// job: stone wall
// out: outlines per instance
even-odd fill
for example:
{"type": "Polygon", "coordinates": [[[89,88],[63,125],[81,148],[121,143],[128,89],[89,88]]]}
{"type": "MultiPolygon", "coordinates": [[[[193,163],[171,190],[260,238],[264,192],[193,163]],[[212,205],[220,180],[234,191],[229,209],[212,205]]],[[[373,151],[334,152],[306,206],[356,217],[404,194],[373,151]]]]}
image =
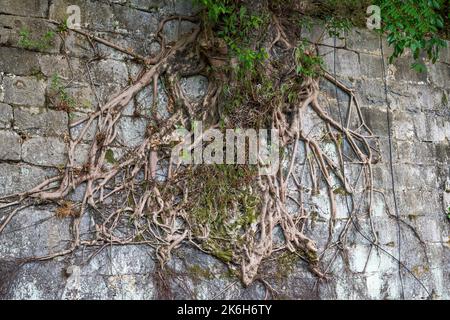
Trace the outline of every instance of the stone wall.
{"type": "MultiPolygon", "coordinates": [[[[440,60],[422,75],[409,70],[410,57],[402,57],[388,69],[388,99],[391,106],[393,163],[391,172],[389,136],[380,43],[378,36],[366,30],[355,29],[337,43],[335,63],[332,39],[324,39],[319,48],[331,73],[335,65],[339,79],[356,90],[363,106],[363,114],[369,126],[380,139],[383,159],[374,167],[374,186],[386,195],[385,200],[379,192],[375,199],[374,224],[377,230],[381,249],[371,248],[366,239],[357,233],[351,235],[347,261],[338,258],[332,268],[329,282],[318,282],[300,259],[288,265],[275,266],[278,276],[266,279],[277,293],[277,298],[311,299],[393,299],[401,297],[402,286],[406,298],[450,299],[450,224],[444,211],[450,204],[450,110],[448,100],[450,96],[450,50],[444,51],[440,60]],[[397,239],[398,222],[389,215],[395,213],[391,176],[394,180],[399,215],[405,223],[400,223],[400,244],[397,239]],[[389,254],[397,257],[400,245],[402,268],[389,254]]],[[[46,19],[63,20],[67,5],[80,5],[84,27],[98,35],[144,55],[157,51],[159,46],[151,40],[162,17],[173,14],[191,14],[195,11],[187,0],[69,0],[0,0],[0,196],[27,190],[61,170],[66,161],[69,124],[93,110],[136,77],[138,68],[126,55],[100,44],[94,47],[83,36],[70,32],[64,41],[57,35],[49,46],[35,50],[24,49],[19,43],[19,32],[28,29],[35,36],[57,28],[46,19]],[[74,98],[74,111],[69,113],[51,108],[50,94],[57,74],[67,88],[68,94],[74,98]]],[[[94,250],[80,250],[71,255],[44,262],[17,265],[17,259],[48,254],[65,248],[70,238],[70,219],[55,218],[55,206],[28,207],[14,217],[0,235],[0,297],[20,299],[129,299],[185,298],[264,299],[265,288],[259,281],[244,289],[221,262],[191,247],[185,246],[178,251],[164,272],[170,277],[161,277],[151,249],[145,246],[113,246],[98,252],[94,250]]],[[[146,124],[145,118],[135,116],[135,109],[145,114],[152,100],[152,88],[147,89],[133,100],[119,124],[117,147],[113,149],[115,157],[142,140],[146,124]]],[[[201,98],[207,84],[207,78],[196,76],[183,79],[183,88],[192,99],[201,98]]],[[[308,231],[319,244],[328,236],[320,220],[308,226],[308,231]]],[[[165,31],[173,40],[190,30],[190,24],[182,22],[181,29],[178,23],[169,24],[165,31]]],[[[335,90],[325,80],[321,86],[330,106],[336,106],[335,90]]],[[[82,225],[82,235],[93,231],[94,217],[85,215],[82,225]]],[[[88,148],[87,142],[79,147],[77,162],[82,163],[88,148]]],[[[162,85],[158,98],[164,114],[167,98],[162,85]]],[[[314,41],[321,30],[317,27],[303,36],[314,41]]],[[[345,224],[349,217],[341,211],[338,223],[345,224]]],[[[71,128],[70,135],[76,136],[80,128],[71,128]]],[[[390,54],[384,42],[384,57],[390,54]]],[[[71,197],[76,200],[81,195],[76,192],[71,197]]]]}

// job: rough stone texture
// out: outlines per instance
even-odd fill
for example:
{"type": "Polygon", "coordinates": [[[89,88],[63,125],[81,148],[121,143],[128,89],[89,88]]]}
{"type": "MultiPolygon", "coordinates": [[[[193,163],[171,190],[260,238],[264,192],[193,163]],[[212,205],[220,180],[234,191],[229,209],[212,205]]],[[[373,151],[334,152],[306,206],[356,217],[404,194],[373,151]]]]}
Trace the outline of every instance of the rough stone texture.
{"type": "Polygon", "coordinates": [[[43,80],[39,80],[33,77],[24,77],[8,76],[3,79],[4,98],[3,102],[9,104],[36,107],[43,107],[45,104],[45,83],[43,80]]]}
{"type": "Polygon", "coordinates": [[[47,178],[53,176],[55,173],[55,169],[51,170],[33,166],[26,164],[22,163],[18,164],[6,163],[0,162],[0,195],[3,196],[11,194],[18,192],[23,192],[28,190],[34,187],[47,178]]]}
{"type": "Polygon", "coordinates": [[[22,155],[23,161],[31,164],[45,166],[61,166],[65,164],[66,160],[66,154],[67,150],[66,145],[61,139],[46,137],[37,137],[24,141],[22,149],[22,155]]]}
{"type": "Polygon", "coordinates": [[[129,147],[134,147],[140,144],[144,140],[147,123],[145,119],[137,118],[126,117],[122,117],[119,121],[118,128],[118,141],[123,145],[129,147]]]}
{"type": "Polygon", "coordinates": [[[0,241],[2,245],[0,249],[0,259],[26,258],[32,256],[37,257],[42,256],[56,252],[64,248],[64,240],[70,239],[70,224],[68,220],[60,219],[56,218],[54,212],[55,208],[50,207],[48,208],[28,208],[18,213],[0,236],[0,241]],[[23,229],[28,231],[23,233],[19,238],[14,230],[23,229]]]}
{"type": "Polygon", "coordinates": [[[21,156],[21,138],[18,134],[13,131],[8,131],[0,130],[0,160],[20,160],[21,156]]]}
{"type": "Polygon", "coordinates": [[[32,135],[41,135],[45,136],[54,135],[62,135],[68,131],[68,117],[66,112],[51,110],[43,110],[41,109],[33,110],[29,108],[21,108],[17,107],[14,111],[14,129],[20,132],[23,132],[32,135]]]}
{"type": "MultiPolygon", "coordinates": [[[[450,204],[450,89],[450,49],[443,50],[438,63],[429,67],[425,74],[411,72],[409,57],[403,57],[391,66],[387,66],[388,89],[386,102],[382,69],[383,59],[378,35],[364,29],[353,29],[345,39],[337,39],[338,50],[333,51],[334,39],[325,35],[319,48],[329,72],[333,73],[335,66],[338,79],[355,90],[362,105],[362,114],[368,126],[380,139],[382,157],[380,162],[373,166],[374,187],[386,195],[376,194],[373,201],[373,223],[383,250],[371,250],[366,238],[356,231],[349,236],[348,262],[339,256],[330,271],[333,275],[329,282],[319,283],[300,259],[288,266],[278,263],[263,265],[262,270],[279,298],[312,299],[395,299],[401,297],[402,287],[406,298],[422,299],[428,297],[418,280],[438,299],[450,299],[450,224],[444,212],[450,204]],[[400,215],[400,243],[397,238],[398,228],[395,218],[392,176],[400,215]],[[391,256],[397,257],[400,246],[400,259],[417,279],[401,267],[403,283],[400,283],[398,264],[391,256]],[[392,148],[393,172],[390,171],[390,156],[388,117],[392,120],[392,148]],[[414,235],[409,226],[414,227],[421,241],[414,235]],[[392,110],[387,110],[388,100],[392,110]]],[[[74,127],[68,133],[68,122],[73,123],[93,111],[137,75],[139,68],[125,55],[103,45],[98,46],[101,59],[97,59],[88,41],[78,34],[67,33],[64,51],[58,36],[52,46],[40,52],[22,49],[18,43],[20,30],[27,27],[35,38],[56,27],[38,18],[63,19],[68,4],[80,5],[83,25],[100,36],[145,55],[157,52],[158,48],[151,38],[161,17],[172,14],[193,14],[198,10],[185,1],[146,0],[110,1],[73,0],[23,1],[2,0],[0,8],[0,161],[0,196],[28,190],[54,174],[65,164],[68,137],[76,138],[83,126],[74,127]],[[66,92],[75,99],[74,112],[55,111],[44,95],[51,90],[51,77],[57,73],[67,86],[66,92]],[[93,91],[87,72],[88,68],[96,85],[93,91]]],[[[55,206],[35,206],[19,212],[0,236],[0,270],[9,270],[11,276],[0,275],[0,298],[27,299],[142,299],[185,298],[264,299],[265,288],[259,281],[244,289],[221,262],[189,246],[184,246],[177,251],[164,274],[164,284],[157,273],[158,269],[153,249],[145,246],[120,246],[103,250],[90,259],[96,249],[79,250],[72,255],[40,263],[31,263],[16,269],[13,260],[19,258],[45,255],[67,247],[70,236],[70,221],[55,218],[55,206]]],[[[117,145],[111,149],[117,160],[143,139],[147,123],[145,119],[153,102],[153,86],[149,86],[130,103],[118,125],[117,145]]],[[[320,195],[311,200],[319,213],[304,230],[322,249],[327,242],[329,212],[323,189],[320,195]]],[[[183,90],[191,100],[201,99],[205,92],[208,80],[203,77],[195,76],[179,80],[183,90]]],[[[326,81],[321,81],[322,99],[335,116],[338,98],[342,108],[349,98],[326,81]]],[[[75,166],[82,166],[89,148],[89,140],[94,139],[96,126],[93,122],[85,139],[76,151],[75,166]]],[[[83,216],[81,229],[82,239],[89,239],[95,230],[95,214],[83,216]]],[[[348,221],[344,197],[338,196],[338,219],[335,230],[342,230],[348,221]]],[[[157,99],[160,116],[168,117],[168,99],[161,82],[157,99]]],[[[164,31],[173,39],[189,30],[192,25],[172,23],[164,31]]],[[[322,27],[316,23],[303,36],[314,42],[322,32],[322,27]]],[[[68,197],[75,201],[83,198],[83,186],[68,197]]],[[[300,152],[295,170],[301,170],[306,156],[300,152]]],[[[384,62],[392,51],[383,38],[384,62]]],[[[349,164],[349,175],[357,175],[356,169],[349,164]]],[[[361,225],[369,225],[366,217],[360,217],[361,225]]]]}
{"type": "Polygon", "coordinates": [[[202,76],[195,76],[187,78],[182,78],[181,81],[181,86],[187,97],[194,101],[197,100],[201,100],[204,96],[206,93],[206,89],[208,85],[208,80],[206,77],[202,76]]]}
{"type": "Polygon", "coordinates": [[[11,122],[13,119],[13,111],[12,107],[6,104],[2,103],[0,103],[0,129],[4,129],[12,127],[11,126],[11,122]]]}
{"type": "Polygon", "coordinates": [[[0,47],[0,69],[3,72],[23,76],[31,75],[33,73],[37,73],[39,70],[38,61],[37,57],[35,53],[29,51],[25,51],[17,48],[4,47],[0,47]]]}
{"type": "Polygon", "coordinates": [[[21,16],[46,17],[48,10],[48,0],[24,0],[20,1],[10,0],[2,0],[0,4],[0,13],[4,13],[21,16]]]}

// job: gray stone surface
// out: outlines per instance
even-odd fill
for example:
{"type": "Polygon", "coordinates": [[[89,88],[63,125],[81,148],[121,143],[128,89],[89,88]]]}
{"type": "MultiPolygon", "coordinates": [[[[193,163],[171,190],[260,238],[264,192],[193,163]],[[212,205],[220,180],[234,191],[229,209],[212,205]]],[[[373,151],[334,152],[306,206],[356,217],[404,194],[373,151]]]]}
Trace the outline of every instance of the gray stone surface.
{"type": "Polygon", "coordinates": [[[11,221],[11,222],[0,236],[0,241],[2,245],[0,248],[0,259],[13,259],[24,258],[32,256],[37,257],[44,256],[64,249],[66,240],[70,239],[70,223],[69,219],[60,219],[55,217],[55,207],[49,207],[47,208],[27,208],[17,213],[11,221]],[[22,233],[20,238],[15,230],[28,230],[22,233]]]}
{"type": "Polygon", "coordinates": [[[68,60],[66,56],[60,55],[50,55],[46,54],[44,55],[39,55],[37,58],[39,64],[40,70],[45,77],[51,77],[57,75],[61,78],[79,80],[84,79],[85,67],[83,62],[78,59],[73,57],[68,60]]]}
{"type": "Polygon", "coordinates": [[[11,123],[13,119],[13,111],[12,107],[6,104],[2,103],[0,103],[0,129],[4,129],[9,128],[11,127],[11,123]]]}
{"type": "Polygon", "coordinates": [[[206,77],[202,76],[191,76],[193,77],[183,78],[181,80],[181,86],[186,96],[192,100],[197,101],[201,100],[205,95],[206,93],[206,89],[208,86],[208,80],[206,77]]]}
{"type": "Polygon", "coordinates": [[[36,54],[30,51],[26,51],[16,48],[4,47],[0,47],[0,72],[9,73],[21,76],[25,76],[30,75],[34,73],[39,73],[39,68],[38,59],[36,54]]]}
{"type": "Polygon", "coordinates": [[[34,77],[24,77],[8,76],[3,79],[3,83],[4,97],[3,102],[9,104],[25,106],[39,107],[43,107],[45,104],[45,83],[43,80],[39,80],[34,77]]]}
{"type": "Polygon", "coordinates": [[[359,54],[355,52],[341,49],[336,49],[336,62],[334,63],[334,55],[333,48],[325,47],[319,47],[319,54],[323,55],[323,58],[325,63],[325,67],[329,72],[334,73],[334,65],[336,66],[336,73],[342,76],[350,78],[358,78],[361,76],[362,72],[360,68],[359,54]]]}
{"type": "Polygon", "coordinates": [[[143,119],[140,118],[124,117],[119,120],[118,127],[118,142],[127,147],[134,147],[140,144],[144,140],[145,132],[147,126],[147,122],[143,119]]]}
{"type": "Polygon", "coordinates": [[[19,1],[11,0],[2,0],[0,7],[0,13],[4,13],[21,16],[47,17],[47,15],[49,2],[46,0],[23,0],[19,1]]]}
{"type": "Polygon", "coordinates": [[[125,63],[113,60],[103,60],[96,63],[92,68],[92,73],[94,81],[112,84],[119,86],[125,86],[128,82],[128,70],[125,63]]]}
{"type": "Polygon", "coordinates": [[[7,195],[26,191],[34,187],[46,179],[55,175],[55,171],[37,167],[22,163],[19,164],[5,163],[0,162],[0,195],[4,196],[7,195]]]}
{"type": "Polygon", "coordinates": [[[47,166],[62,166],[65,164],[66,160],[67,147],[63,140],[57,138],[47,137],[36,137],[25,141],[22,148],[22,157],[25,162],[36,165],[47,166]]]}
{"type": "Polygon", "coordinates": [[[47,109],[38,109],[34,110],[29,108],[23,108],[17,107],[14,111],[14,129],[27,134],[34,135],[50,136],[55,135],[65,135],[68,131],[68,117],[66,112],[47,109]]]}
{"type": "Polygon", "coordinates": [[[13,131],[0,130],[0,160],[21,160],[21,138],[18,134],[13,131]]]}

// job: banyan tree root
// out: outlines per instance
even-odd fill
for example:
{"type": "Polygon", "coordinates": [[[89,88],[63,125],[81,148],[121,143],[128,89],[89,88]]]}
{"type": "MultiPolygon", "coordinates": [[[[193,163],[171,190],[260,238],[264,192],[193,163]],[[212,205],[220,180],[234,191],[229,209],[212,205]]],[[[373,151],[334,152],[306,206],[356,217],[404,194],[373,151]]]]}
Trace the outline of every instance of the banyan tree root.
{"type": "MultiPolygon", "coordinates": [[[[321,255],[315,243],[306,233],[312,210],[306,199],[318,192],[321,184],[325,183],[329,204],[329,243],[325,251],[332,246],[337,210],[335,189],[339,186],[351,198],[350,219],[358,212],[360,205],[352,198],[359,192],[359,203],[365,202],[370,220],[373,199],[372,166],[378,155],[375,137],[364,122],[357,99],[353,92],[327,73],[323,76],[350,95],[346,122],[339,121],[324,109],[319,101],[319,79],[296,74],[293,67],[282,75],[274,74],[275,64],[267,63],[264,71],[268,78],[278,76],[276,82],[281,93],[282,79],[295,82],[296,100],[287,102],[282,94],[277,95],[267,105],[261,104],[264,114],[268,115],[269,126],[278,130],[282,149],[293,148],[293,152],[285,159],[289,165],[280,167],[275,175],[255,176],[248,181],[249,194],[258,198],[254,220],[236,229],[235,221],[244,214],[237,201],[229,209],[229,216],[221,221],[221,238],[215,233],[214,226],[198,222],[192,204],[203,191],[202,176],[197,176],[197,184],[187,172],[198,170],[196,166],[175,166],[169,162],[173,133],[180,126],[191,128],[193,120],[203,120],[211,127],[218,127],[218,117],[222,112],[219,97],[225,84],[231,84],[226,72],[212,68],[227,60],[226,50],[210,52],[211,48],[220,41],[211,37],[210,32],[196,17],[171,17],[162,21],[156,37],[161,46],[159,54],[153,57],[134,57],[144,65],[137,80],[91,114],[71,124],[72,128],[82,126],[81,133],[70,138],[67,164],[62,174],[46,180],[29,191],[0,198],[0,233],[17,213],[27,207],[39,204],[60,203],[77,188],[84,187],[84,197],[80,203],[66,207],[73,219],[71,243],[65,250],[28,260],[46,260],[69,254],[84,246],[103,246],[107,244],[145,244],[156,248],[156,256],[163,267],[170,259],[172,252],[183,243],[191,243],[201,250],[217,256],[231,266],[240,268],[242,282],[247,286],[257,278],[260,265],[275,253],[286,250],[300,254],[309,262],[312,271],[320,278],[327,276],[320,264],[321,255]],[[153,111],[157,105],[158,82],[162,78],[169,95],[169,117],[163,118],[153,112],[143,141],[113,165],[106,161],[108,150],[116,144],[118,132],[117,125],[130,101],[149,85],[153,85],[153,111]],[[185,96],[179,82],[180,78],[195,74],[203,74],[209,77],[209,86],[203,102],[193,102],[185,96]],[[196,24],[193,31],[173,44],[167,42],[162,31],[168,21],[185,19],[196,24]],[[96,132],[85,165],[75,166],[76,148],[87,137],[88,129],[97,122],[96,132]],[[97,212],[102,218],[95,224],[95,236],[88,240],[80,238],[80,221],[87,212],[97,212]],[[313,113],[323,124],[325,132],[318,136],[307,131],[309,113],[313,113]],[[356,181],[349,181],[343,168],[350,163],[360,166],[361,170],[356,181]],[[303,174],[298,175],[296,153],[302,142],[304,147],[305,159],[303,174]],[[334,157],[324,149],[324,139],[331,141],[335,151],[334,157]],[[163,166],[168,173],[163,179],[157,179],[158,172],[163,166]],[[295,201],[297,207],[294,213],[287,205],[289,200],[295,201]],[[351,117],[359,118],[358,127],[352,127],[351,117]],[[106,200],[116,198],[115,206],[106,206],[106,200]],[[364,180],[363,187],[358,191],[356,186],[360,180],[364,180]],[[220,243],[226,243],[226,255],[221,250],[220,243]],[[282,237],[275,235],[276,230],[281,230],[282,237]],[[309,175],[310,185],[304,180],[309,175]]],[[[287,37],[281,22],[275,14],[267,30],[276,36],[266,40],[271,61],[288,56],[284,63],[295,63],[292,58],[296,46],[287,37]]],[[[123,52],[128,51],[82,31],[91,41],[99,41],[123,52]]],[[[208,214],[217,218],[218,213],[212,208],[208,214]]]]}

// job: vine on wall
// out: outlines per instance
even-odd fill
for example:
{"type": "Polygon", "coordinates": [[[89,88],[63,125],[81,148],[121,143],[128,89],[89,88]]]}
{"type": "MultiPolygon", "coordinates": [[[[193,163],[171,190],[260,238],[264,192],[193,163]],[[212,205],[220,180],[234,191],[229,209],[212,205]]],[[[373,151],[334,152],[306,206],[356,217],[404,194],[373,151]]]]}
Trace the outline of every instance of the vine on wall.
{"type": "MultiPolygon", "coordinates": [[[[260,267],[271,257],[289,253],[307,262],[312,272],[320,278],[326,278],[338,254],[346,255],[347,235],[353,228],[360,232],[359,218],[366,218],[370,232],[364,235],[373,246],[379,246],[377,234],[372,222],[374,195],[382,192],[373,187],[373,166],[379,159],[379,143],[363,118],[357,94],[324,70],[317,46],[302,38],[305,16],[304,8],[297,2],[279,1],[199,0],[204,9],[195,17],[175,16],[161,20],[156,38],[162,49],[154,56],[143,57],[82,30],[71,30],[61,24],[59,33],[75,32],[130,55],[143,65],[137,80],[91,114],[71,123],[71,127],[84,127],[78,136],[70,135],[68,161],[62,173],[41,183],[30,191],[1,197],[1,233],[18,212],[31,205],[58,203],[57,216],[72,216],[73,239],[65,250],[40,257],[30,257],[30,261],[40,261],[70,254],[83,247],[101,247],[107,244],[140,244],[154,247],[161,266],[165,266],[175,249],[186,242],[222,260],[247,286],[257,279],[267,283],[260,267]],[[191,129],[195,120],[202,120],[211,127],[230,128],[275,128],[280,132],[283,165],[274,176],[258,176],[256,167],[248,165],[216,166],[175,165],[169,162],[173,133],[180,126],[191,129]],[[147,86],[153,85],[153,112],[157,106],[157,95],[160,78],[165,83],[169,96],[169,117],[163,119],[154,111],[147,127],[144,141],[120,159],[111,154],[117,135],[117,125],[130,101],[147,86]],[[208,90],[202,102],[192,102],[181,89],[180,78],[193,74],[203,74],[209,78],[208,90]],[[347,105],[341,110],[326,108],[320,94],[319,82],[321,78],[332,83],[348,95],[347,105]],[[179,20],[195,23],[193,33],[184,36],[174,44],[169,44],[163,31],[167,22],[179,20]],[[308,225],[318,216],[326,216],[328,223],[328,242],[320,251],[311,235],[307,235],[308,225]],[[81,166],[75,164],[76,148],[87,136],[89,128],[95,121],[97,125],[95,137],[91,142],[87,161],[81,166]],[[80,223],[83,215],[95,212],[100,217],[93,237],[88,240],[80,238],[80,223]],[[67,202],[67,196],[81,186],[85,186],[84,198],[80,203],[67,202]],[[337,203],[345,204],[349,217],[343,225],[337,225],[337,203]],[[318,208],[313,199],[318,196],[324,197],[327,208],[318,208]],[[163,167],[167,173],[162,180],[156,178],[156,172],[163,167]]],[[[407,48],[413,49],[415,59],[419,58],[421,50],[426,50],[433,63],[443,42],[435,35],[443,22],[436,14],[442,3],[438,1],[413,2],[397,11],[391,8],[386,13],[383,30],[389,33],[388,40],[394,46],[394,59],[407,48]],[[418,14],[434,19],[432,23],[413,25],[418,14]],[[399,22],[402,11],[410,17],[399,22]],[[411,11],[412,6],[423,9],[420,13],[411,11]]],[[[348,29],[348,25],[337,16],[326,25],[331,35],[337,36],[336,31],[348,29]]],[[[55,78],[55,87],[60,96],[64,91],[55,78]]],[[[394,0],[383,0],[382,8],[394,0]]],[[[29,35],[23,34],[23,43],[29,35]]]]}

